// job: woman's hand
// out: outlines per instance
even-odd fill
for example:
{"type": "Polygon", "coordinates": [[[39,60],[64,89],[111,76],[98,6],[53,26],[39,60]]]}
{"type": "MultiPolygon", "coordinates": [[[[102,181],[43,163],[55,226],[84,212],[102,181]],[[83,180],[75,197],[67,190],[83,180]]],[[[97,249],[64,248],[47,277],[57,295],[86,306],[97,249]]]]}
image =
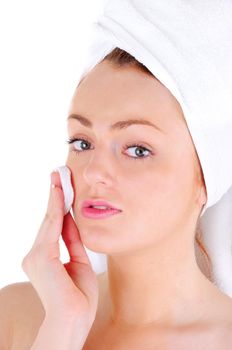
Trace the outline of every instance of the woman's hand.
{"type": "Polygon", "coordinates": [[[40,227],[36,238],[32,247],[29,252],[24,258],[22,262],[22,267],[40,297],[46,313],[46,318],[51,319],[57,318],[65,320],[70,319],[78,319],[82,324],[90,328],[95,318],[98,301],[98,287],[96,274],[92,269],[90,261],[84,248],[75,222],[69,211],[64,217],[64,196],[58,171],[51,173],[51,181],[56,187],[50,186],[50,194],[46,213],[40,227]],[[69,253],[70,261],[64,264],[59,260],[60,256],[59,239],[61,234],[69,253]]]}

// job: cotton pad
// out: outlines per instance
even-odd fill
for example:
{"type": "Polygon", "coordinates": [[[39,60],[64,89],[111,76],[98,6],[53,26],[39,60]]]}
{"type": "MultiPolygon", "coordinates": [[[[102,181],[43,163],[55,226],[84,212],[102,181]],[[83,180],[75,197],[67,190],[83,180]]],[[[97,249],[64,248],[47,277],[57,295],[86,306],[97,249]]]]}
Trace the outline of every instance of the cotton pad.
{"type": "Polygon", "coordinates": [[[52,171],[58,171],[60,175],[61,183],[64,195],[65,209],[65,215],[69,212],[72,206],[73,201],[74,197],[74,193],[71,181],[71,173],[70,169],[66,166],[60,166],[56,168],[52,171]]]}

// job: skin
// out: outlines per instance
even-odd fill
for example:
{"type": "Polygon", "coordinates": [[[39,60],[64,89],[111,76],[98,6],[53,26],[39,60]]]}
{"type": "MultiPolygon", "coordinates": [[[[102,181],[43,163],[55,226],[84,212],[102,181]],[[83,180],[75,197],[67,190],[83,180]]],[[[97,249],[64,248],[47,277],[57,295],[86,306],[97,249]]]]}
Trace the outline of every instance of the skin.
{"type": "Polygon", "coordinates": [[[202,325],[224,318],[229,299],[205,277],[197,265],[194,247],[194,238],[197,220],[207,199],[206,191],[201,176],[197,154],[183,116],[182,110],[178,102],[166,87],[153,77],[133,66],[118,68],[106,61],[95,66],[76,89],[71,101],[69,114],[76,113],[83,115],[92,121],[94,127],[90,129],[73,119],[67,120],[68,136],[87,139],[87,146],[79,141],[69,146],[66,164],[71,170],[75,196],[73,206],[74,217],[79,229],[81,238],[86,247],[93,251],[106,254],[108,269],[103,278],[100,307],[104,316],[104,326],[118,334],[122,332],[132,334],[153,328],[164,330],[180,329],[202,325]],[[100,220],[88,219],[82,216],[80,211],[83,200],[92,197],[104,199],[123,211],[119,214],[100,220]],[[146,125],[133,125],[125,129],[110,131],[109,125],[118,121],[129,119],[135,117],[148,120],[159,126],[162,132],[146,125]],[[127,144],[132,144],[138,142],[152,152],[141,151],[142,158],[134,160],[139,157],[135,147],[122,149],[127,144]],[[75,148],[83,152],[78,154],[74,153],[75,148]],[[221,305],[225,306],[223,315],[221,305]]]}

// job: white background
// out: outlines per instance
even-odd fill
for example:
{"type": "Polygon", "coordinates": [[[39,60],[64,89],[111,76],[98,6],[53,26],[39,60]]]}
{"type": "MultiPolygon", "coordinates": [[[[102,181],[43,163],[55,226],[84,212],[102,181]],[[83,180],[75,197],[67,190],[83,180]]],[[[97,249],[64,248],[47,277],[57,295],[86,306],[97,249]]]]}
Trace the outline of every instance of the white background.
{"type": "MultiPolygon", "coordinates": [[[[29,281],[21,266],[21,262],[32,246],[47,206],[50,182],[50,172],[56,167],[64,164],[67,155],[68,147],[65,142],[68,138],[66,121],[69,105],[76,86],[76,79],[80,73],[83,50],[87,42],[91,24],[102,11],[106,0],[87,0],[83,1],[61,0],[6,0],[0,2],[0,161],[0,269],[0,288],[6,285],[22,281],[29,281]]],[[[68,260],[68,254],[61,240],[61,258],[63,262],[68,260]]]]}

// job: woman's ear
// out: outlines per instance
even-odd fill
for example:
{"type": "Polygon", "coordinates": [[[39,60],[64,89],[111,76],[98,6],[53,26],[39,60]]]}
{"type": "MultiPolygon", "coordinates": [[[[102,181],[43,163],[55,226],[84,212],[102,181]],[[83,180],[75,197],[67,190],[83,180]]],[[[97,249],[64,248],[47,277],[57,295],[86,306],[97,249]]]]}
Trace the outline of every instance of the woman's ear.
{"type": "Polygon", "coordinates": [[[207,201],[207,192],[204,177],[202,169],[198,158],[196,169],[197,184],[196,185],[198,190],[197,191],[197,196],[196,200],[199,207],[201,208],[207,201]]]}
{"type": "Polygon", "coordinates": [[[207,193],[206,189],[204,185],[203,184],[200,188],[199,200],[199,204],[202,206],[203,205],[207,202],[207,193]]]}

